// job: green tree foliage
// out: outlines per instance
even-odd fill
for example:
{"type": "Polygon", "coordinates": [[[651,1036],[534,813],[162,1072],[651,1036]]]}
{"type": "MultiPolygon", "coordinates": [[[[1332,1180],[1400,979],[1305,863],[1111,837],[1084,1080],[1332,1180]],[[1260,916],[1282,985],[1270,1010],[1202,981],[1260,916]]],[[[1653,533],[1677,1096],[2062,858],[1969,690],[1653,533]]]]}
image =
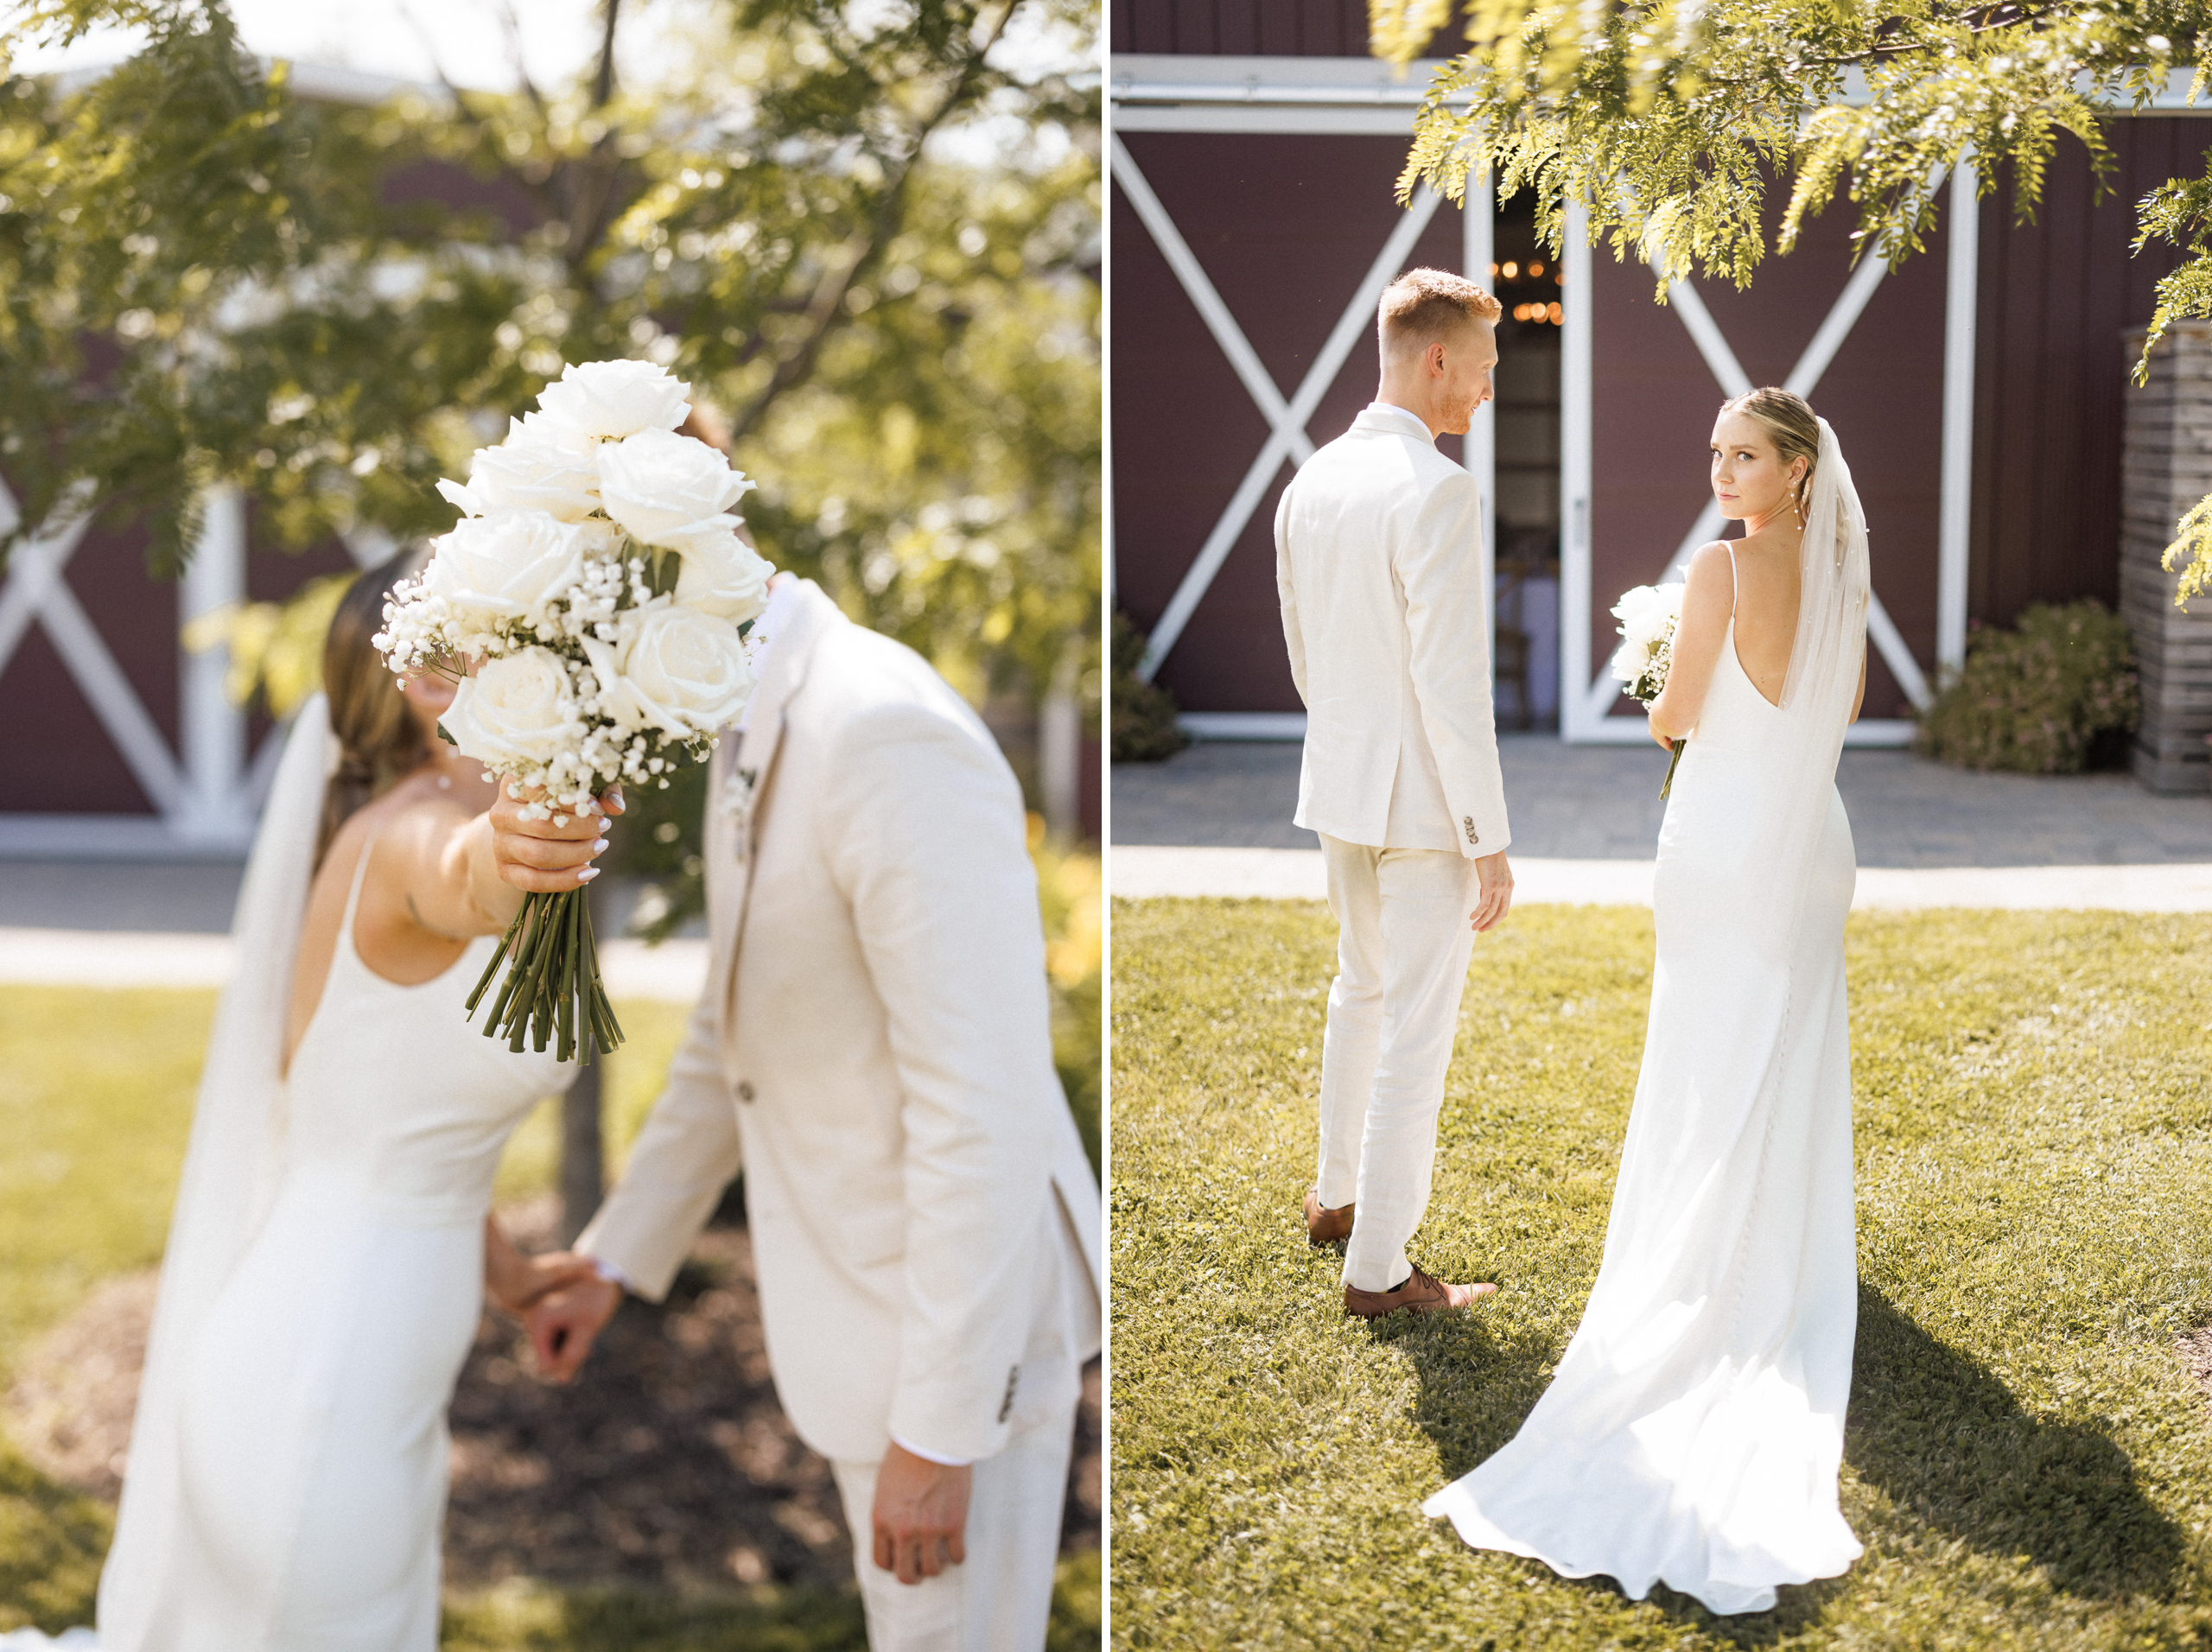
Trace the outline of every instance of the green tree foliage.
{"type": "MultiPolygon", "coordinates": [[[[1983,194],[2009,175],[2017,211],[2032,214],[2055,148],[2070,135],[2102,175],[2113,165],[2100,120],[2148,104],[2177,70],[2192,72],[2191,98],[2207,92],[2205,9],[2184,0],[1468,0],[1465,51],[1437,74],[1421,106],[1400,192],[1424,179],[1456,200],[1471,176],[1495,174],[1502,194],[1534,190],[1542,238],[1559,251],[1569,200],[1585,206],[1591,235],[1651,264],[1663,291],[1666,276],[1700,275],[1747,286],[1768,251],[1769,194],[1781,199],[1774,250],[1789,252],[1803,223],[1842,192],[1856,207],[1855,249],[1897,264],[1923,247],[1949,168],[1972,157],[1983,194]]],[[[2140,202],[2137,247],[2156,238],[2183,251],[2188,260],[2160,283],[2145,355],[2171,321],[2212,315],[2212,164],[2204,177],[2172,179],[2140,202]]],[[[1370,0],[1376,54],[1409,62],[1451,17],[1451,0],[1370,0]]],[[[2183,594],[2212,582],[2212,510],[2199,509],[2181,524],[2168,562],[2187,562],[2183,594]]]]}
{"type": "Polygon", "coordinates": [[[377,109],[309,102],[245,53],[221,0],[41,0],[16,12],[10,44],[125,21],[149,31],[137,57],[73,93],[22,76],[0,84],[0,466],[23,508],[18,534],[86,508],[143,520],[157,569],[181,567],[195,537],[194,499],[212,483],[244,487],[282,541],[302,546],[359,523],[407,537],[448,526],[453,511],[433,492],[569,361],[645,355],[690,381],[726,420],[736,461],[762,481],[750,519],[772,559],[823,576],[848,610],[924,649],[973,691],[1096,682],[1099,529],[1096,264],[1098,90],[1061,73],[1019,75],[1002,66],[1008,30],[1058,30],[1079,60],[1092,24],[1078,0],[931,0],[862,11],[828,0],[733,0],[695,9],[652,85],[620,83],[616,43],[639,9],[606,0],[604,50],[574,86],[407,96],[377,109]],[[459,209],[438,199],[432,164],[474,175],[495,205],[459,209]]]}

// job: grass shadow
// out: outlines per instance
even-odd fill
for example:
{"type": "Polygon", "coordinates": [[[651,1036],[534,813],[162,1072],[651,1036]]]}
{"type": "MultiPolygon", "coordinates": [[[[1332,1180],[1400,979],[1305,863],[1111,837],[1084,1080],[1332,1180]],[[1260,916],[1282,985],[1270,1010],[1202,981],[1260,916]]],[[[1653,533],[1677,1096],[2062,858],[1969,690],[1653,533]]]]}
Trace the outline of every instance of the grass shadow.
{"type": "Polygon", "coordinates": [[[1376,1347],[1395,1349],[1409,1360],[1420,1386],[1412,1420],[1435,1445],[1446,1484],[1470,1471],[1512,1438],[1549,1382],[1551,1371],[1562,1348],[1541,1335],[1496,1336],[1478,1307],[1472,1311],[1394,1314],[1367,1322],[1366,1332],[1376,1347]]]}
{"type": "Polygon", "coordinates": [[[1860,1479],[1885,1492],[1899,1508],[1957,1540],[1994,1555],[2023,1555],[2063,1592],[2086,1599],[2173,1598],[2184,1556],[2186,1535],[2150,1502],[2137,1483],[2132,1462],[2106,1429],[2092,1422],[2039,1420],[2025,1413],[1999,1378],[1974,1358],[1935,1339],[1878,1292],[1862,1284],[1845,1458],[1860,1479]]]}

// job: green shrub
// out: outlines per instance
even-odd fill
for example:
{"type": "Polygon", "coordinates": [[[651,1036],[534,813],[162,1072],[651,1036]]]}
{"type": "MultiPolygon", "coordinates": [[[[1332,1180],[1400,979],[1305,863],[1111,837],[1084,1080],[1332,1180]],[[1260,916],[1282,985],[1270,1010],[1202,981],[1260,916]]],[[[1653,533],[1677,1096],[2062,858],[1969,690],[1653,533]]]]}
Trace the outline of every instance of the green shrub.
{"type": "Polygon", "coordinates": [[[1147,639],[1122,612],[1114,613],[1111,683],[1111,758],[1114,762],[1160,762],[1185,748],[1189,741],[1176,722],[1178,708],[1172,694],[1141,678],[1137,669],[1147,646],[1147,639]]]}
{"type": "Polygon", "coordinates": [[[2035,773],[2079,773],[2101,734],[2133,731],[2140,704],[2126,622],[2092,599],[2060,606],[2037,603],[2024,610],[2012,630],[1981,629],[1970,637],[1964,666],[1949,678],[1921,718],[1913,748],[1922,754],[1964,768],[2035,773]]]}

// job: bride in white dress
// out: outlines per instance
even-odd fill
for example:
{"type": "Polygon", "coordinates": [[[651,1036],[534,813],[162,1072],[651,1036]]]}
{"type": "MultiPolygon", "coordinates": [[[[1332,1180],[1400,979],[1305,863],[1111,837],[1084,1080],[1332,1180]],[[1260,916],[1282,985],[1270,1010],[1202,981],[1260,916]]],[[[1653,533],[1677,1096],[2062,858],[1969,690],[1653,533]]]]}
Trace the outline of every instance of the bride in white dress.
{"type": "Polygon", "coordinates": [[[1712,484],[1723,515],[1745,522],[1743,539],[1705,544],[1692,557],[1669,682],[1649,711],[1654,738],[1689,736],[1660,833],[1655,894],[1656,956],[1647,1038],[1598,1280],[1551,1385],[1510,1444],[1423,1505],[1472,1545],[1529,1556],[1572,1578],[1606,1573],[1638,1600],[1662,1581],[1722,1614],[1770,1609],[1778,1585],[1840,1574],[1862,1552],[1839,1509],[1838,1484],[1857,1310],[1850,1072],[1842,941],[1856,874],[1851,833],[1834,780],[1844,732],[1862,699],[1868,582],[1865,520],[1834,432],[1796,395],[1767,388],[1725,404],[1713,433],[1712,484]]]}
{"type": "Polygon", "coordinates": [[[522,897],[496,875],[486,817],[494,783],[434,734],[452,687],[434,677],[398,685],[370,645],[397,561],[357,581],[334,620],[325,657],[326,689],[296,719],[240,895],[235,975],[216,1016],[164,1265],[113,1542],[99,1588],[98,1645],[107,1652],[434,1652],[439,1628],[440,1538],[448,1473],[447,1408],[486,1293],[513,1311],[589,1267],[575,1258],[522,1258],[488,1218],[493,1177],[506,1136],[537,1100],[564,1087],[569,1074],[549,1053],[513,1053],[467,1020],[463,1001],[522,897]]]}

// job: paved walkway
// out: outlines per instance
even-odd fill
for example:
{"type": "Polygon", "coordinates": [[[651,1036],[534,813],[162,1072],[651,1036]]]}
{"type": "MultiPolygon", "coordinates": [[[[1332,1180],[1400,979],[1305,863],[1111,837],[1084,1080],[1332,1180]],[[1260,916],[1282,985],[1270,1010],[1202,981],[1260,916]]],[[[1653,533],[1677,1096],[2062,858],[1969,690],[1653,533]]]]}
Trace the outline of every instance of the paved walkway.
{"type": "MultiPolygon", "coordinates": [[[[1838,774],[1861,866],[1857,905],[1879,907],[1956,905],[2171,911],[2212,911],[2212,798],[2155,797],[2126,774],[2044,777],[1964,773],[1891,749],[1847,750],[1838,774]]],[[[1293,826],[1300,748],[1294,744],[1199,743],[1161,766],[1119,765],[1113,769],[1110,888],[1119,897],[1208,893],[1319,899],[1322,885],[1315,837],[1293,826]]],[[[1648,905],[1665,757],[1656,747],[1569,747],[1550,735],[1510,734],[1500,738],[1519,900],[1648,905]]]]}
{"type": "MultiPolygon", "coordinates": [[[[1923,909],[1942,907],[2188,912],[2212,911],[2212,862],[2131,866],[1859,868],[1853,904],[1856,910],[1923,909]]],[[[1325,868],[1319,850],[1119,845],[1112,852],[1112,893],[1124,899],[1201,896],[1322,900],[1326,897],[1325,868]]],[[[1655,867],[1650,861],[1525,858],[1515,855],[1512,860],[1516,904],[1651,905],[1655,867]]]]}
{"type": "MultiPolygon", "coordinates": [[[[228,934],[0,926],[0,984],[138,988],[218,988],[228,982],[236,952],[228,934]]],[[[676,937],[654,946],[627,938],[603,941],[598,948],[602,979],[612,998],[640,998],[685,1004],[696,1003],[706,982],[709,949],[705,940],[676,937]]]]}
{"type": "MultiPolygon", "coordinates": [[[[1893,750],[1853,749],[1844,752],[1838,781],[1852,823],[1860,866],[1888,867],[2159,864],[2212,861],[2212,798],[2156,797],[2124,773],[2044,777],[1962,772],[1893,750]]],[[[1114,844],[1313,848],[1317,840],[1289,823],[1295,807],[1300,747],[1293,742],[1198,743],[1162,765],[1116,765],[1110,773],[1114,844]]],[[[1499,745],[1516,859],[1645,860],[1652,855],[1664,806],[1656,797],[1667,758],[1656,747],[1567,746],[1551,735],[1504,734],[1499,745]]]]}
{"type": "MultiPolygon", "coordinates": [[[[0,984],[212,988],[226,982],[233,960],[229,931],[244,868],[239,861],[137,862],[0,860],[0,984]]],[[[702,928],[655,946],[618,937],[600,944],[602,975],[611,995],[694,1003],[704,985],[707,962],[702,928]]],[[[617,937],[639,893],[638,886],[618,880],[607,897],[612,920],[602,933],[617,937]]]]}

